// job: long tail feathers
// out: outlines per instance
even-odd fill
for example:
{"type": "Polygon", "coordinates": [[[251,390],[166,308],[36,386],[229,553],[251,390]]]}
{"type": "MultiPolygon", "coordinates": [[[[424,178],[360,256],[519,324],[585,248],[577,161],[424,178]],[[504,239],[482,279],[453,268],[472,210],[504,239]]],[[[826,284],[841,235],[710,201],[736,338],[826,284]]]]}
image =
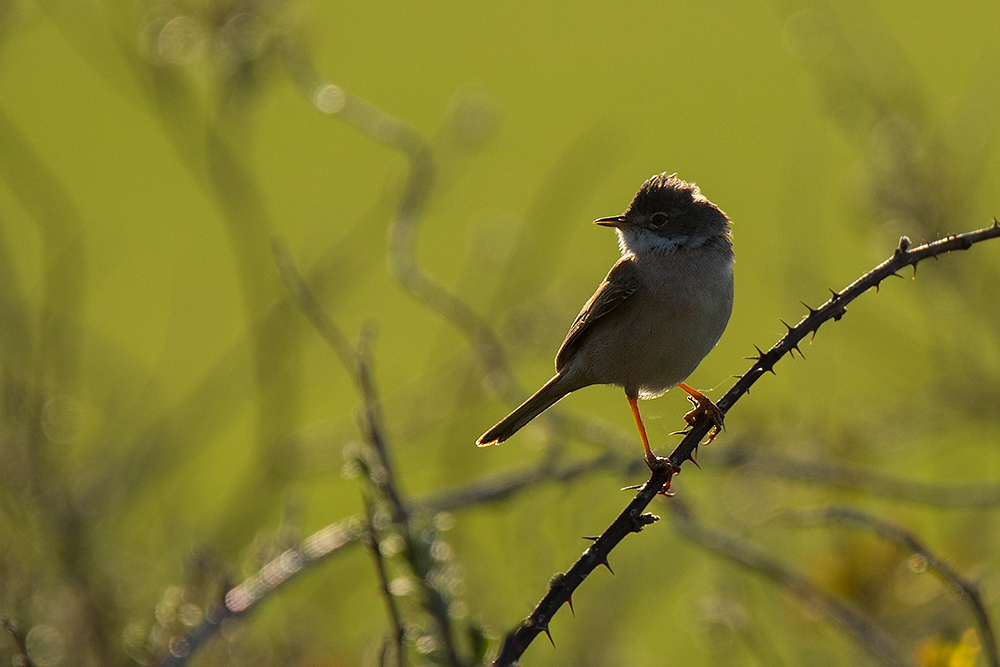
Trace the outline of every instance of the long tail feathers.
{"type": "Polygon", "coordinates": [[[520,406],[500,422],[480,437],[477,441],[478,446],[483,447],[501,443],[506,440],[537,416],[568,394],[571,388],[565,388],[562,376],[556,375],[520,406]]]}

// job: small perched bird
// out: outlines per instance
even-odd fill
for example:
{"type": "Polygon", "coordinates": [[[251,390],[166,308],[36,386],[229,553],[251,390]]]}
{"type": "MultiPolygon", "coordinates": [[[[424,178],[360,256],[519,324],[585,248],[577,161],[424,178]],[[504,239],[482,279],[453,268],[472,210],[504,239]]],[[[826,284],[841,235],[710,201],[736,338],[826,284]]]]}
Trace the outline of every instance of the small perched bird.
{"type": "Polygon", "coordinates": [[[622,255],[573,323],[555,358],[556,375],[520,406],[477,440],[479,447],[502,442],[572,391],[594,384],[613,384],[623,388],[634,415],[647,460],[655,461],[639,411],[637,398],[656,398],[676,385],[690,395],[696,407],[684,417],[690,425],[701,413],[709,413],[718,429],[722,424],[722,412],[705,395],[683,383],[719,340],[730,318],[734,295],[733,252],[729,220],[726,214],[704,197],[695,185],[663,173],[646,179],[623,214],[594,220],[594,224],[616,228],[622,255]]]}

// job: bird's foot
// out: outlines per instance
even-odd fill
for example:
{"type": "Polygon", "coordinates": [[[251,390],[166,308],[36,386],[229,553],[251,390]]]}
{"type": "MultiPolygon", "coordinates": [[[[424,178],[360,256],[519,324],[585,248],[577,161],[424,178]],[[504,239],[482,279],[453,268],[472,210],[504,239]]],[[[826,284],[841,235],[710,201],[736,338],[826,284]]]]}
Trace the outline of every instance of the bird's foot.
{"type": "Polygon", "coordinates": [[[667,477],[661,488],[657,492],[657,494],[669,497],[674,495],[670,488],[672,477],[678,473],[679,469],[671,462],[669,458],[659,457],[650,452],[644,457],[647,464],[652,473],[663,472],[667,472],[667,477]]]}
{"type": "Polygon", "coordinates": [[[702,444],[706,445],[710,444],[724,427],[724,414],[721,409],[712,402],[708,397],[685,384],[681,383],[677,386],[687,393],[690,399],[695,405],[694,409],[684,415],[684,420],[689,426],[693,425],[702,414],[707,414],[713,425],[706,441],[702,444]]]}

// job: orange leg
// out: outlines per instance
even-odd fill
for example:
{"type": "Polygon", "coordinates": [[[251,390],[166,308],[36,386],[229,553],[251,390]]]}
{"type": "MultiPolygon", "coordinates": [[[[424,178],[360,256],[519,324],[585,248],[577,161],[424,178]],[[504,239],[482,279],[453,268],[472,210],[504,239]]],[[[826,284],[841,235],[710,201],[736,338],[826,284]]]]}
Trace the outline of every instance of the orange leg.
{"type": "Polygon", "coordinates": [[[695,404],[695,408],[684,415],[685,420],[690,426],[702,414],[708,414],[714,425],[713,430],[705,444],[709,444],[723,427],[724,423],[724,414],[707,396],[687,385],[680,382],[677,386],[689,395],[695,404]]]}
{"type": "Polygon", "coordinates": [[[673,495],[670,491],[671,479],[669,479],[679,471],[673,467],[668,459],[662,459],[658,457],[652,452],[650,448],[646,431],[640,415],[637,399],[627,395],[627,399],[632,410],[645,452],[645,461],[652,471],[660,470],[664,465],[672,469],[671,473],[662,487],[657,493],[667,496],[673,495]]]}
{"type": "Polygon", "coordinates": [[[627,396],[641,439],[644,448],[646,459],[651,460],[655,458],[650,448],[647,435],[640,413],[637,399],[630,396],[627,396]]]}

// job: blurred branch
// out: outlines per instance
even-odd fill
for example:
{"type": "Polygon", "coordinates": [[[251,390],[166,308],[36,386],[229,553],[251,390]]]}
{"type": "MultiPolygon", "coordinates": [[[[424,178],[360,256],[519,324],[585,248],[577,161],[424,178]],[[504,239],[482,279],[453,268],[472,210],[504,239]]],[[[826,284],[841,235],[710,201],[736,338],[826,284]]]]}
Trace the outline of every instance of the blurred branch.
{"type": "MultiPolygon", "coordinates": [[[[51,524],[59,524],[64,491],[50,482],[64,464],[60,457],[52,455],[52,441],[44,432],[45,412],[48,401],[63,392],[75,392],[80,343],[80,310],[85,281],[81,217],[71,195],[17,125],[0,110],[0,177],[37,227],[42,259],[41,306],[36,313],[19,287],[18,268],[9,254],[6,241],[0,257],[0,313],[0,397],[3,407],[4,429],[17,432],[17,437],[4,438],[5,455],[0,462],[0,480],[7,482],[4,488],[32,501],[51,524]]],[[[8,498],[5,492],[0,498],[0,504],[8,498]]]]}
{"type": "Polygon", "coordinates": [[[827,113],[864,157],[866,191],[860,199],[872,217],[928,237],[955,226],[970,213],[988,161],[996,144],[997,131],[995,119],[1000,108],[996,69],[985,64],[970,77],[968,87],[954,102],[957,108],[950,119],[931,108],[931,98],[913,62],[872,7],[864,2],[844,3],[797,3],[803,7],[788,19],[788,45],[792,54],[798,57],[815,78],[827,113]]]}
{"type": "MultiPolygon", "coordinates": [[[[237,270],[243,306],[249,327],[250,348],[256,403],[258,463],[234,494],[221,529],[235,534],[219,536],[219,542],[235,543],[243,526],[252,524],[287,478],[288,438],[297,417],[301,384],[297,322],[287,301],[280,298],[280,284],[266,268],[271,265],[268,243],[273,225],[268,203],[246,150],[250,142],[240,115],[233,113],[238,104],[241,112],[252,109],[250,92],[239,72],[223,68],[213,72],[220,87],[228,93],[213,101],[204,97],[189,69],[142,51],[140,44],[129,34],[109,23],[112,36],[146,101],[185,168],[219,207],[223,227],[237,270]],[[272,309],[278,310],[280,316],[272,317],[272,309]]],[[[129,454],[114,461],[117,474],[131,462],[129,454]]],[[[259,58],[265,58],[270,49],[262,48],[259,58]]]]}
{"type": "Polygon", "coordinates": [[[362,425],[365,436],[376,457],[379,468],[371,473],[372,482],[376,489],[389,504],[393,521],[408,536],[411,532],[409,523],[410,512],[403,500],[399,485],[388,449],[381,406],[372,376],[370,354],[366,338],[360,337],[355,347],[355,356],[357,383],[362,402],[362,425]]]}
{"type": "Polygon", "coordinates": [[[896,501],[946,508],[995,507],[1000,506],[1000,483],[942,482],[930,482],[894,476],[848,463],[794,458],[778,452],[756,450],[749,446],[739,444],[730,446],[713,447],[702,462],[725,466],[784,479],[830,485],[860,491],[871,495],[896,501]]]}
{"type": "Polygon", "coordinates": [[[33,667],[33,663],[28,654],[25,637],[18,626],[18,624],[11,620],[6,618],[0,618],[0,627],[3,627],[11,637],[17,650],[17,654],[13,661],[13,664],[22,667],[33,667]]]}
{"type": "Polygon", "coordinates": [[[415,507],[430,512],[450,511],[477,505],[507,500],[522,491],[549,482],[567,482],[589,473],[618,469],[627,473],[639,470],[643,465],[640,457],[631,458],[609,451],[593,457],[570,463],[550,463],[547,459],[522,471],[476,482],[460,488],[435,494],[428,498],[414,503],[415,507]]]}
{"type": "MultiPolygon", "coordinates": [[[[353,364],[345,363],[362,401],[362,429],[373,457],[366,460],[365,472],[372,485],[389,507],[393,523],[399,531],[406,545],[404,552],[407,562],[418,581],[423,593],[425,609],[434,620],[448,664],[459,667],[463,664],[457,652],[447,600],[430,581],[432,567],[424,556],[426,549],[412,528],[410,510],[405,503],[391,462],[385,434],[383,415],[372,375],[367,341],[362,336],[352,352],[353,364]]],[[[347,340],[312,296],[282,244],[278,242],[273,245],[281,273],[297,302],[326,341],[327,339],[343,362],[349,362],[342,345],[347,340]]]]}
{"type": "MultiPolygon", "coordinates": [[[[141,489],[150,475],[159,474],[185,460],[191,446],[208,440],[232,419],[245,399],[244,393],[231,391],[232,387],[241,387],[253,381],[253,373],[246,368],[246,357],[251,354],[252,340],[257,335],[252,332],[233,343],[204,374],[199,383],[182,398],[146,424],[134,435],[126,438],[119,433],[120,421],[105,425],[95,441],[109,443],[108,448],[100,450],[100,455],[119,457],[120,463],[111,470],[97,472],[98,476],[83,495],[98,505],[107,505],[111,493],[125,505],[141,489]],[[111,448],[110,443],[117,443],[126,439],[126,446],[111,448]],[[119,468],[134,471],[128,475],[118,473],[119,468]]],[[[330,281],[342,266],[338,261],[348,261],[345,249],[307,273],[310,283],[330,281]]],[[[266,314],[261,316],[260,328],[271,331],[283,319],[289,318],[288,297],[282,297],[270,306],[266,314]]],[[[326,336],[341,334],[328,329],[321,332],[353,377],[353,364],[349,342],[341,335],[340,342],[326,336]]],[[[272,250],[282,271],[282,258],[289,254],[281,240],[273,240],[272,250]]],[[[307,315],[319,308],[318,301],[310,294],[314,304],[306,311],[307,315]]],[[[342,289],[345,281],[337,279],[337,285],[342,289]]],[[[280,377],[272,377],[269,382],[277,382],[280,377]]],[[[352,239],[344,242],[350,246],[352,239]]]]}
{"type": "MultiPolygon", "coordinates": [[[[42,302],[36,335],[39,347],[36,358],[38,390],[42,392],[73,391],[79,362],[80,340],[80,314],[86,282],[85,267],[82,239],[84,226],[79,212],[70,194],[23,134],[5,114],[0,111],[0,143],[4,148],[0,155],[0,176],[37,225],[43,257],[42,302]]],[[[28,350],[22,350],[21,355],[27,355],[28,350]]]]}
{"type": "MultiPolygon", "coordinates": [[[[202,623],[171,645],[180,647],[177,655],[168,656],[159,663],[160,667],[179,667],[185,664],[192,654],[227,623],[241,619],[269,595],[328,558],[358,544],[365,534],[365,516],[355,515],[325,527],[304,540],[297,549],[288,550],[267,564],[253,576],[226,593],[224,603],[208,610],[202,623]]],[[[500,477],[477,481],[457,489],[440,493],[411,503],[411,512],[432,514],[507,500],[519,492],[547,481],[567,482],[589,473],[598,472],[621,465],[628,471],[637,470],[642,466],[641,459],[617,458],[610,453],[598,457],[560,466],[530,466],[519,472],[500,477]]]]}
{"type": "Polygon", "coordinates": [[[4,454],[0,459],[0,479],[10,484],[0,496],[0,506],[10,500],[27,501],[43,520],[63,574],[81,593],[82,623],[92,649],[102,662],[111,663],[120,652],[113,638],[117,621],[114,586],[109,582],[92,546],[94,523],[84,514],[69,488],[64,485],[65,453],[51,449],[57,438],[76,434],[52,432],[48,411],[59,406],[51,401],[61,397],[74,402],[80,357],[82,295],[85,287],[82,218],[69,192],[15,124],[0,111],[0,176],[37,226],[42,249],[41,304],[33,324],[27,301],[17,288],[17,269],[7,264],[10,258],[1,253],[3,276],[11,280],[0,288],[0,305],[5,306],[0,327],[0,396],[4,454]]]}
{"type": "Polygon", "coordinates": [[[896,543],[923,558],[929,568],[956,591],[967,603],[975,620],[981,643],[991,667],[1000,667],[1000,656],[991,622],[977,584],[962,576],[927,547],[916,535],[902,527],[880,518],[850,507],[836,506],[818,510],[794,512],[789,517],[808,523],[820,524],[839,523],[871,531],[878,536],[896,543]]]}
{"type": "MultiPolygon", "coordinates": [[[[378,577],[380,592],[386,604],[393,630],[392,636],[397,660],[398,667],[404,667],[406,663],[404,643],[406,632],[395,596],[391,592],[385,559],[382,552],[378,534],[375,524],[374,513],[370,499],[366,495],[364,499],[366,512],[367,524],[366,542],[372,555],[378,577]]],[[[383,660],[380,664],[385,664],[383,660]]]]}
{"type": "Polygon", "coordinates": [[[276,265],[283,280],[293,299],[297,303],[300,310],[309,320],[317,332],[335,353],[355,384],[359,381],[353,350],[347,338],[329,317],[304,281],[295,264],[286,242],[280,238],[274,238],[271,245],[276,265]]]}
{"type": "MultiPolygon", "coordinates": [[[[549,620],[571,597],[576,589],[598,565],[607,565],[610,552],[630,533],[638,532],[651,521],[643,511],[656,495],[667,490],[671,477],[679,472],[683,463],[693,458],[701,440],[711,429],[711,420],[703,414],[691,427],[682,441],[667,459],[658,458],[650,462],[651,476],[623,511],[559,581],[558,585],[552,585],[529,616],[507,635],[494,666],[503,667],[514,664],[539,633],[548,631],[549,620]]],[[[995,221],[991,227],[961,234],[911,248],[909,240],[903,236],[893,255],[839,292],[831,291],[833,296],[818,309],[807,307],[809,311],[795,326],[787,325],[788,332],[766,352],[759,350],[753,365],[716,404],[726,414],[762,375],[773,370],[775,364],[784,356],[798,350],[798,344],[809,334],[815,335],[821,325],[831,320],[839,320],[846,312],[846,306],[867,290],[878,287],[882,281],[908,266],[915,266],[919,261],[951,251],[968,249],[975,243],[1000,236],[1000,223],[995,221]]]]}
{"type": "Polygon", "coordinates": [[[667,502],[679,533],[688,540],[728,560],[763,576],[769,581],[790,593],[811,610],[817,611],[833,621],[842,628],[880,664],[904,667],[910,663],[887,634],[870,619],[843,600],[821,589],[801,575],[793,571],[757,547],[726,533],[703,526],[693,514],[687,504],[677,497],[667,502]]]}
{"type": "Polygon", "coordinates": [[[366,101],[323,79],[315,70],[305,53],[287,44],[285,55],[286,67],[304,95],[322,112],[336,116],[361,131],[376,142],[393,147],[407,159],[409,170],[389,231],[389,263],[393,274],[406,291],[460,329],[469,339],[484,368],[485,374],[501,379],[504,386],[508,386],[513,377],[501,344],[492,328],[464,301],[438,284],[420,269],[415,259],[417,234],[424,210],[434,190],[436,171],[434,155],[429,143],[409,125],[385,113],[366,101]]]}
{"type": "Polygon", "coordinates": [[[340,552],[345,547],[355,545],[364,533],[363,520],[359,517],[354,517],[326,527],[304,540],[298,548],[287,550],[264,566],[261,570],[238,586],[226,592],[223,603],[206,611],[203,622],[182,637],[175,638],[170,643],[170,654],[159,661],[158,667],[182,667],[192,657],[195,651],[222,629],[223,625],[241,618],[247,614],[266,596],[277,588],[285,585],[307,568],[340,552]]]}

